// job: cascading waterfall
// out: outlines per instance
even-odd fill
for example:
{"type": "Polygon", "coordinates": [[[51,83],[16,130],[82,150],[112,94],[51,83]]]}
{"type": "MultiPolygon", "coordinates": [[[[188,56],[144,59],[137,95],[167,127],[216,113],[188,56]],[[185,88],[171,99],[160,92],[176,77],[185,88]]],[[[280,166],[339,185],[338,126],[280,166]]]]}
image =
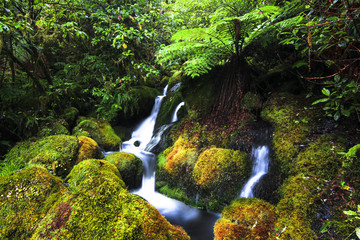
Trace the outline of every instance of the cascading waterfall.
{"type": "Polygon", "coordinates": [[[262,177],[268,173],[268,169],[270,160],[269,155],[269,147],[267,146],[258,146],[260,147],[253,148],[252,151],[252,158],[254,163],[253,164],[252,173],[250,178],[245,185],[242,190],[240,194],[240,197],[245,198],[249,198],[254,197],[254,195],[253,190],[255,186],[262,177]]]}
{"type": "MultiPolygon", "coordinates": [[[[179,201],[167,197],[155,191],[155,178],[156,156],[150,152],[159,142],[166,129],[173,125],[173,123],[162,126],[158,132],[153,136],[156,119],[161,106],[161,102],[167,93],[167,87],[166,85],[162,96],[158,96],[155,100],[155,104],[149,117],[144,120],[133,132],[130,140],[123,142],[122,147],[120,151],[134,154],[143,161],[144,171],[141,188],[131,192],[144,198],[152,205],[159,210],[161,214],[165,216],[171,223],[183,226],[186,231],[190,235],[192,240],[209,240],[213,238],[212,228],[219,215],[217,214],[199,210],[186,205],[179,201]]],[[[180,102],[173,115],[177,115],[177,111],[185,104],[180,102]]],[[[110,154],[111,152],[104,153],[104,155],[110,154]]]]}
{"type": "Polygon", "coordinates": [[[174,112],[173,116],[172,117],[172,123],[177,122],[175,121],[179,121],[178,120],[177,114],[181,107],[184,106],[185,103],[183,102],[181,102],[177,107],[174,112]]]}

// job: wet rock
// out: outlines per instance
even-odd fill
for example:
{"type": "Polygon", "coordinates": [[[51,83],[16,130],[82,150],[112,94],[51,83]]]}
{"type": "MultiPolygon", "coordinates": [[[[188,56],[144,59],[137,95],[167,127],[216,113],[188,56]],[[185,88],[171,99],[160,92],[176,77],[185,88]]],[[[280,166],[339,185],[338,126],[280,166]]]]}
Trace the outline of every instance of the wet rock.
{"type": "Polygon", "coordinates": [[[110,124],[104,121],[96,119],[88,119],[81,121],[73,130],[73,135],[78,136],[84,136],[89,137],[95,140],[104,150],[109,151],[114,150],[118,150],[122,142],[119,136],[116,135],[113,129],[110,124]]]}
{"type": "Polygon", "coordinates": [[[143,164],[141,160],[131,153],[117,152],[118,153],[113,153],[106,156],[105,159],[106,160],[115,165],[119,171],[122,178],[126,185],[129,189],[139,188],[141,186],[143,171],[143,164]]]}

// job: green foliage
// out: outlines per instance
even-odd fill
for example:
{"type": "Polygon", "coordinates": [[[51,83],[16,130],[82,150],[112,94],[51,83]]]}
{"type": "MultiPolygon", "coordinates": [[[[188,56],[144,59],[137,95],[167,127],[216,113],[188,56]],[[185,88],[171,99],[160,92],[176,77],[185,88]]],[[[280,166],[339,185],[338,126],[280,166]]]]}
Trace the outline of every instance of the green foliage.
{"type": "MultiPolygon", "coordinates": [[[[207,73],[215,66],[223,64],[235,55],[240,56],[244,47],[246,47],[253,40],[259,36],[258,32],[265,26],[264,21],[271,19],[276,13],[278,8],[274,6],[265,6],[255,9],[256,5],[256,1],[252,1],[253,4],[237,3],[234,7],[237,14],[227,11],[223,11],[221,15],[214,13],[210,26],[202,28],[194,28],[182,30],[173,35],[171,39],[173,42],[171,45],[164,47],[158,52],[157,57],[160,64],[181,64],[185,74],[193,78],[207,73]]],[[[231,7],[224,4],[224,6],[231,7]]]]}
{"type": "Polygon", "coordinates": [[[339,75],[334,76],[334,80],[325,82],[327,85],[327,87],[322,89],[323,98],[316,100],[313,104],[325,103],[323,109],[329,117],[333,117],[337,121],[342,116],[348,117],[353,114],[358,114],[360,107],[359,95],[358,94],[360,90],[360,84],[354,80],[351,81],[347,79],[341,79],[339,75]]]}

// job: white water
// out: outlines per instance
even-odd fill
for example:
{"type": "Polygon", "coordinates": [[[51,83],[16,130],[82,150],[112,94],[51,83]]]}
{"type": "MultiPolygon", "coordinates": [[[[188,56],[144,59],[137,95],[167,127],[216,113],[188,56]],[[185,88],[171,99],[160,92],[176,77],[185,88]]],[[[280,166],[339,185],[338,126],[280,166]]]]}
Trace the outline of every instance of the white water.
{"type": "MultiPolygon", "coordinates": [[[[162,96],[158,96],[155,100],[155,104],[149,117],[144,120],[134,131],[130,140],[123,142],[120,152],[126,152],[134,154],[142,160],[144,167],[144,172],[142,180],[142,187],[132,192],[144,198],[152,205],[159,210],[161,214],[165,216],[170,221],[175,224],[183,226],[190,236],[192,240],[205,240],[213,238],[212,227],[220,215],[199,210],[188,206],[181,202],[165,196],[155,191],[155,178],[156,158],[155,154],[149,152],[160,142],[162,133],[173,124],[168,124],[161,127],[157,134],[153,136],[154,128],[157,116],[160,109],[162,100],[167,95],[167,86],[166,86],[162,96]]],[[[173,115],[175,115],[180,107],[178,106],[173,115]]],[[[104,155],[110,154],[111,152],[104,153],[104,155]]]]}
{"type": "Polygon", "coordinates": [[[254,163],[251,176],[243,188],[240,194],[240,197],[245,198],[249,198],[254,197],[253,189],[258,182],[264,175],[268,173],[268,169],[270,160],[269,155],[269,148],[266,146],[260,146],[252,149],[252,158],[254,163]]]}
{"type": "Polygon", "coordinates": [[[172,118],[171,122],[173,123],[177,121],[178,121],[178,119],[177,114],[181,107],[184,106],[185,103],[183,102],[181,102],[177,107],[175,110],[173,115],[172,118]]]}

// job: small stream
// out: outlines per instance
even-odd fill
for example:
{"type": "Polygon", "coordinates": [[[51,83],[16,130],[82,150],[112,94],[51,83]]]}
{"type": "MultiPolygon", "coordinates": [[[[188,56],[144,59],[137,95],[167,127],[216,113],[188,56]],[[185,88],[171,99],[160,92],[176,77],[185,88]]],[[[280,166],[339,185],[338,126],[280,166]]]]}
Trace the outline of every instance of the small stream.
{"type": "MultiPolygon", "coordinates": [[[[221,214],[200,210],[189,206],[177,200],[165,196],[155,191],[155,180],[156,156],[152,151],[161,140],[162,134],[178,120],[177,114],[180,108],[184,106],[184,102],[180,103],[175,110],[172,117],[171,123],[161,126],[154,136],[154,129],[157,116],[160,110],[161,104],[163,99],[167,93],[167,85],[163,91],[162,95],[156,97],[154,106],[149,117],[139,124],[133,132],[130,140],[123,142],[120,151],[134,154],[143,161],[144,171],[142,181],[142,187],[131,192],[144,198],[162,214],[170,223],[182,226],[189,235],[192,240],[210,240],[214,238],[213,229],[215,223],[221,214]]],[[[247,198],[254,197],[253,189],[262,176],[268,173],[269,157],[269,148],[266,146],[260,146],[252,149],[252,159],[254,164],[251,176],[241,192],[240,197],[247,198]]],[[[103,155],[107,155],[113,152],[107,152],[103,155]]]]}
{"type": "MultiPolygon", "coordinates": [[[[155,179],[156,157],[151,151],[160,141],[162,133],[171,126],[178,120],[177,113],[182,106],[184,106],[184,102],[180,103],[175,110],[172,117],[172,123],[164,125],[157,132],[157,134],[153,135],[156,119],[163,99],[167,93],[167,86],[166,86],[161,96],[156,97],[154,106],[150,115],[142,122],[141,122],[133,132],[130,140],[123,142],[120,151],[134,154],[136,156],[142,160],[144,167],[144,171],[142,181],[142,186],[131,193],[136,194],[145,199],[161,213],[170,223],[182,226],[193,240],[208,240],[213,239],[213,226],[221,214],[218,214],[201,210],[189,206],[177,200],[165,196],[155,191],[155,179]]],[[[103,155],[107,155],[113,152],[108,152],[103,155]]]]}

